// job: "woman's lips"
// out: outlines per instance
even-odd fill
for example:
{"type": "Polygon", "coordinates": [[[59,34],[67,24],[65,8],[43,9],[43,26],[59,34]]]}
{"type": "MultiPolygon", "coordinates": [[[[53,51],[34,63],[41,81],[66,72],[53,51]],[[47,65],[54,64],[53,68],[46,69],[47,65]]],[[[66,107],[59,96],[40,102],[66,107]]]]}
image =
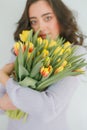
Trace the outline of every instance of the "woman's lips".
{"type": "Polygon", "coordinates": [[[45,39],[47,35],[45,34],[40,34],[39,36],[43,39],[45,39]]]}

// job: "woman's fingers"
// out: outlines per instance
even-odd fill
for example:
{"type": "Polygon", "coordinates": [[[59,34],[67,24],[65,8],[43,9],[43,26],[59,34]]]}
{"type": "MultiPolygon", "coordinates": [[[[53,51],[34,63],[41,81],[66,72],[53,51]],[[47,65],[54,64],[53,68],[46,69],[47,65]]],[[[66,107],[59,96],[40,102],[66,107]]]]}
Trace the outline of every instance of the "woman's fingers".
{"type": "Polygon", "coordinates": [[[7,94],[6,94],[1,98],[0,99],[0,109],[5,110],[16,110],[17,109],[13,104],[11,100],[7,94]]]}
{"type": "Polygon", "coordinates": [[[10,64],[6,64],[2,69],[2,72],[3,70],[6,74],[10,75],[12,72],[14,68],[14,63],[8,63],[10,64]]]}

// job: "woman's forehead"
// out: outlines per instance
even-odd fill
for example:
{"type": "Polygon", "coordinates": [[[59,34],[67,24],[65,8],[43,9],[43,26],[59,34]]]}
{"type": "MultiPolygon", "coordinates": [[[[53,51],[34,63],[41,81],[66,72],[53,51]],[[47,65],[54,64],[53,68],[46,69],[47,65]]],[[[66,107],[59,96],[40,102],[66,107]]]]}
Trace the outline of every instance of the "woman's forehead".
{"type": "Polygon", "coordinates": [[[53,13],[53,11],[51,7],[48,3],[47,1],[41,0],[39,1],[38,1],[32,4],[31,5],[29,9],[29,15],[30,17],[35,16],[36,16],[39,15],[37,16],[42,15],[48,13],[53,13]]]}

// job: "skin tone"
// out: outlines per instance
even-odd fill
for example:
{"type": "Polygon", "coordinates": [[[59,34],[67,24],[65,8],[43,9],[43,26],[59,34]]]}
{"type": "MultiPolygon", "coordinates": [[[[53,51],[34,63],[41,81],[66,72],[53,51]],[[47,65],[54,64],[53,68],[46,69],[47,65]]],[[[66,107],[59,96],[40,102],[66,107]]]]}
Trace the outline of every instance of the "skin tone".
{"type": "MultiPolygon", "coordinates": [[[[14,68],[14,63],[9,63],[11,64],[7,64],[1,69],[0,70],[0,83],[4,84],[2,85],[5,86],[6,84],[6,83],[9,79],[12,72],[14,68]]],[[[0,99],[0,109],[5,110],[13,110],[17,109],[12,103],[12,102],[7,93],[1,98],[0,99]]]]}
{"type": "Polygon", "coordinates": [[[14,64],[15,63],[10,63],[12,64],[6,64],[0,71],[0,82],[5,86],[7,81],[9,78],[9,77],[13,70],[14,64]]]}
{"type": "Polygon", "coordinates": [[[55,39],[60,33],[60,25],[52,9],[46,1],[41,0],[39,1],[38,1],[32,4],[29,9],[29,17],[31,25],[31,26],[35,32],[39,29],[40,29],[40,35],[42,38],[46,38],[46,34],[47,35],[53,39],[55,39]]]}
{"type": "MultiPolygon", "coordinates": [[[[39,1],[38,1],[32,4],[29,9],[28,11],[29,15],[30,22],[31,24],[31,26],[33,29],[35,33],[39,28],[40,30],[40,34],[38,35],[44,39],[44,37],[45,39],[47,34],[51,39],[55,39],[60,33],[60,25],[52,9],[46,1],[41,0],[39,1]]],[[[9,79],[12,72],[14,68],[14,63],[11,63],[6,65],[1,69],[0,70],[0,83],[3,84],[4,88],[5,87],[7,82],[9,79]]],[[[12,103],[11,99],[10,98],[7,93],[1,98],[0,99],[0,108],[3,110],[13,110],[17,109],[12,103]]]]}

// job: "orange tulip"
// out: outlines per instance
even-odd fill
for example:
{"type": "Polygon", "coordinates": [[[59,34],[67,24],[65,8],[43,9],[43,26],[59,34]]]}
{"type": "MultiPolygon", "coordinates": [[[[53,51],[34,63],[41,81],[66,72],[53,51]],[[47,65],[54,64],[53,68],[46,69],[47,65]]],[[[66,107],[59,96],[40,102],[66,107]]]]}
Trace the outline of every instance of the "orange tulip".
{"type": "Polygon", "coordinates": [[[24,46],[21,42],[17,42],[13,45],[15,46],[13,47],[15,55],[18,56],[19,52],[19,50],[20,46],[21,46],[23,53],[24,51],[24,46]]]}
{"type": "Polygon", "coordinates": [[[40,72],[43,77],[47,77],[50,73],[52,70],[52,66],[50,66],[47,68],[46,68],[43,66],[40,71],[40,72]]]}

